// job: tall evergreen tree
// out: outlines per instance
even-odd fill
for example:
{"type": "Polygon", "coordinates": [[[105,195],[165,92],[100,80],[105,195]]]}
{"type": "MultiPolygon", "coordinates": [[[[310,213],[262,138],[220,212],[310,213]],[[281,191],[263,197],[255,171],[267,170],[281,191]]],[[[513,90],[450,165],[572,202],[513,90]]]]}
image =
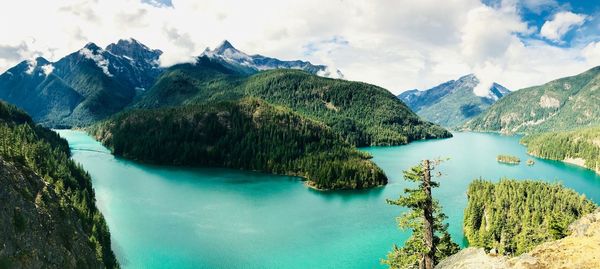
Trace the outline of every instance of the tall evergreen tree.
{"type": "Polygon", "coordinates": [[[396,200],[387,200],[387,203],[409,208],[409,211],[403,213],[398,219],[398,224],[401,229],[409,229],[413,232],[402,247],[394,245],[392,250],[388,255],[387,259],[382,262],[388,265],[392,268],[421,268],[430,269],[442,259],[459,251],[459,247],[456,243],[452,242],[450,235],[447,230],[448,225],[442,222],[447,218],[441,211],[441,208],[437,200],[433,199],[431,192],[432,188],[439,187],[439,183],[432,180],[431,173],[440,162],[439,160],[435,161],[425,160],[419,165],[415,166],[404,172],[404,178],[409,181],[419,183],[416,188],[409,188],[405,189],[405,196],[401,196],[396,200]]]}

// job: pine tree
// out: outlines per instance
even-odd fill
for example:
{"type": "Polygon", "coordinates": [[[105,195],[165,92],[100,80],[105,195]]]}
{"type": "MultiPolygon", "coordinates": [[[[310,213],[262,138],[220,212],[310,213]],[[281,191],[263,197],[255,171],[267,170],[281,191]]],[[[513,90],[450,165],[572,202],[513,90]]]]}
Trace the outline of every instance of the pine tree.
{"type": "Polygon", "coordinates": [[[432,198],[431,189],[439,186],[439,183],[432,180],[431,173],[441,161],[435,161],[425,160],[419,165],[415,166],[404,172],[404,178],[409,181],[419,183],[417,188],[409,189],[405,189],[405,196],[401,196],[396,200],[387,200],[388,204],[406,207],[410,210],[398,217],[398,224],[401,229],[410,229],[412,234],[402,248],[394,245],[392,250],[388,255],[387,259],[382,262],[388,265],[392,268],[420,268],[431,269],[436,264],[444,258],[458,252],[459,248],[457,244],[452,241],[450,235],[447,230],[448,225],[442,223],[447,217],[441,212],[441,208],[437,200],[432,198]]]}

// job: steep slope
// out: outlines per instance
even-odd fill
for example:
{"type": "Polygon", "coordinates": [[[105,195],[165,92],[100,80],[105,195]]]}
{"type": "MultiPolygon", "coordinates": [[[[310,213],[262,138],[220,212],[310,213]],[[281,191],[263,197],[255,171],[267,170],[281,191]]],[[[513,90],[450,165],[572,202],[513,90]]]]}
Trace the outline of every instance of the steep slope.
{"type": "Polygon", "coordinates": [[[117,268],[118,264],[111,250],[110,237],[107,227],[101,214],[96,207],[94,195],[89,175],[70,160],[68,144],[55,133],[47,129],[34,125],[28,116],[14,107],[0,101],[0,187],[0,243],[0,267],[5,268],[117,268]]]}
{"type": "Polygon", "coordinates": [[[555,269],[574,268],[589,269],[600,268],[600,243],[600,212],[598,210],[585,216],[569,225],[569,236],[558,240],[552,241],[538,245],[530,251],[517,257],[512,258],[505,256],[489,255],[485,253],[484,249],[471,247],[463,250],[456,254],[444,260],[434,268],[439,269],[455,269],[488,268],[527,269],[555,269]]]}
{"type": "Polygon", "coordinates": [[[471,183],[467,191],[468,201],[464,216],[464,230],[470,246],[484,247],[486,249],[495,249],[498,254],[519,255],[530,250],[537,245],[541,243],[562,238],[568,233],[568,225],[584,215],[592,212],[598,207],[593,202],[572,190],[560,185],[537,181],[520,181],[504,179],[497,183],[480,180],[476,180],[471,183]]]}
{"type": "Polygon", "coordinates": [[[291,61],[285,61],[260,55],[249,55],[236,49],[229,41],[225,40],[213,50],[207,48],[200,56],[200,57],[204,56],[217,61],[228,68],[238,73],[249,75],[263,70],[280,69],[296,69],[303,70],[309,73],[325,77],[336,78],[343,78],[343,74],[338,70],[332,70],[328,67],[324,65],[314,65],[309,62],[297,60],[291,61]]]}
{"type": "Polygon", "coordinates": [[[377,186],[387,183],[387,179],[382,170],[375,165],[367,154],[359,151],[341,140],[338,135],[323,123],[306,118],[283,107],[271,105],[259,99],[250,98],[239,100],[152,110],[135,110],[120,114],[91,128],[90,132],[106,145],[113,150],[114,154],[141,161],[163,164],[217,166],[269,172],[273,173],[300,176],[308,180],[308,185],[321,189],[359,189],[377,186]]]}
{"type": "Polygon", "coordinates": [[[527,150],[529,154],[543,158],[568,162],[574,164],[588,168],[600,173],[600,127],[587,128],[568,131],[551,132],[529,135],[522,138],[521,143],[527,146],[527,150]]]}
{"type": "Polygon", "coordinates": [[[450,133],[438,126],[422,120],[392,94],[383,88],[364,83],[324,78],[298,70],[269,70],[250,76],[241,75],[224,67],[217,62],[206,57],[200,57],[197,63],[180,65],[169,69],[160,77],[158,81],[134,107],[151,108],[163,105],[196,104],[224,100],[236,99],[243,96],[258,97],[272,104],[286,106],[297,112],[323,122],[339,133],[350,144],[359,146],[376,145],[397,145],[420,139],[451,137],[450,133]]]}
{"type": "Polygon", "coordinates": [[[474,93],[474,88],[481,82],[472,74],[460,78],[456,80],[449,81],[433,88],[423,91],[413,90],[402,93],[398,97],[420,116],[429,121],[448,127],[455,127],[476,116],[484,111],[495,102],[511,92],[499,84],[494,83],[489,90],[488,96],[481,97],[474,93]]]}
{"type": "Polygon", "coordinates": [[[34,120],[42,125],[56,127],[65,127],[86,125],[115,113],[131,103],[135,96],[153,84],[156,78],[162,71],[157,62],[161,52],[157,50],[152,50],[134,40],[130,39],[109,45],[106,50],[100,48],[91,42],[80,50],[68,55],[53,64],[42,58],[29,61],[23,61],[0,76],[0,99],[16,105],[31,114],[34,120]]]}
{"type": "Polygon", "coordinates": [[[531,133],[535,132],[567,130],[600,124],[600,67],[595,67],[581,74],[552,81],[543,85],[523,89],[513,93],[498,101],[484,113],[465,124],[462,129],[478,131],[495,131],[505,133],[531,133]]]}

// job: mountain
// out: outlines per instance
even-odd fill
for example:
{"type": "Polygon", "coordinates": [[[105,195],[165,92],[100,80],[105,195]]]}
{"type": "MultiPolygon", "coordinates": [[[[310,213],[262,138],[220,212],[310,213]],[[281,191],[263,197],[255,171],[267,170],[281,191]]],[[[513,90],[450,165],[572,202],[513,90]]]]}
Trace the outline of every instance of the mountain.
{"type": "Polygon", "coordinates": [[[103,217],[97,208],[90,176],[69,158],[70,153],[67,142],[50,130],[35,125],[30,117],[15,107],[0,101],[0,231],[0,249],[0,268],[119,268],[111,247],[110,235],[103,217]]]}
{"type": "Polygon", "coordinates": [[[93,43],[89,43],[78,51],[70,54],[55,62],[50,62],[41,57],[34,60],[24,61],[0,75],[0,99],[14,104],[23,109],[31,115],[35,121],[43,125],[53,127],[66,127],[86,125],[115,113],[119,111],[132,102],[137,95],[153,84],[156,78],[162,71],[158,64],[158,59],[162,52],[158,50],[152,50],[133,39],[119,41],[103,49],[93,43]]]}
{"type": "Polygon", "coordinates": [[[168,68],[151,88],[129,109],[87,129],[117,155],[136,160],[160,164],[216,166],[260,171],[297,176],[307,179],[310,186],[320,189],[358,189],[374,187],[387,183],[387,178],[367,155],[357,150],[355,146],[380,145],[399,145],[422,139],[452,137],[451,133],[437,125],[422,120],[389,91],[370,84],[321,77],[301,70],[281,69],[262,71],[253,75],[242,74],[225,66],[218,60],[203,56],[194,63],[181,64],[168,68]]]}
{"type": "Polygon", "coordinates": [[[216,60],[228,68],[237,72],[247,75],[257,73],[258,71],[276,69],[296,69],[303,70],[309,73],[325,77],[334,78],[343,78],[343,74],[338,70],[332,70],[328,67],[324,65],[314,65],[309,62],[297,60],[291,61],[285,61],[260,55],[249,55],[236,49],[229,41],[225,40],[213,50],[207,48],[200,56],[204,56],[216,60]]]}
{"type": "Polygon", "coordinates": [[[116,155],[144,162],[175,165],[196,165],[225,167],[267,172],[303,177],[308,181],[308,185],[320,189],[363,189],[387,184],[387,178],[381,169],[372,162],[369,155],[358,150],[339,138],[338,134],[322,123],[296,113],[285,107],[275,106],[257,98],[245,98],[234,101],[213,102],[205,105],[194,105],[148,110],[135,110],[119,114],[90,128],[91,133],[113,151],[116,155]]]}
{"type": "Polygon", "coordinates": [[[585,128],[568,131],[545,132],[525,136],[521,139],[521,143],[527,146],[528,154],[543,158],[563,161],[584,167],[595,171],[600,174],[600,125],[595,127],[585,128]]]}
{"type": "Polygon", "coordinates": [[[438,126],[422,120],[386,89],[365,83],[319,77],[300,70],[280,69],[265,71],[249,76],[241,75],[223,66],[217,61],[204,56],[199,58],[196,63],[176,65],[166,70],[160,77],[155,85],[133,106],[139,108],[152,108],[185,104],[195,104],[236,99],[243,97],[256,97],[275,105],[283,106],[322,122],[335,130],[350,144],[359,146],[376,145],[398,145],[421,139],[451,137],[451,133],[438,126]]]}
{"type": "Polygon", "coordinates": [[[403,101],[414,111],[420,116],[429,121],[448,127],[455,127],[480,114],[499,99],[510,93],[508,89],[496,83],[490,87],[488,95],[483,97],[476,95],[474,92],[475,87],[480,83],[478,79],[475,75],[471,74],[458,79],[446,82],[435,87],[424,91],[412,90],[404,92],[397,97],[403,101]]]}
{"type": "Polygon", "coordinates": [[[506,133],[528,133],[567,130],[600,124],[600,95],[598,91],[600,84],[600,65],[578,75],[555,80],[542,85],[523,89],[516,91],[495,103],[484,113],[466,123],[462,128],[466,130],[483,131],[492,131],[506,133]]]}

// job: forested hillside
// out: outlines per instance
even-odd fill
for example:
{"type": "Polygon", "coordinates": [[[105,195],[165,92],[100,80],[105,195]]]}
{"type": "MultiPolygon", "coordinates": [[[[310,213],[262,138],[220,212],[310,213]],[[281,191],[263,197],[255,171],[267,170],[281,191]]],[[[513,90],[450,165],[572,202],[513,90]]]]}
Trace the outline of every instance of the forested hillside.
{"type": "Polygon", "coordinates": [[[2,245],[0,253],[0,266],[12,268],[114,268],[119,266],[111,249],[110,235],[102,215],[96,207],[90,176],[69,158],[70,153],[67,142],[50,130],[34,125],[30,117],[13,106],[0,101],[0,187],[0,241],[2,245]]]}
{"type": "Polygon", "coordinates": [[[272,104],[286,106],[294,111],[325,123],[341,135],[349,143],[357,146],[380,145],[398,145],[421,139],[451,137],[450,133],[439,126],[422,120],[392,94],[385,89],[365,83],[331,79],[321,77],[297,70],[275,70],[265,71],[248,77],[236,73],[205,57],[201,57],[196,64],[184,64],[172,67],[163,74],[155,85],[134,107],[149,108],[172,105],[189,104],[199,104],[223,100],[230,100],[245,97],[258,97],[272,104]]]}
{"type": "Polygon", "coordinates": [[[402,100],[415,112],[420,116],[429,121],[448,127],[455,127],[476,116],[483,112],[494,103],[501,98],[510,93],[508,89],[496,83],[489,88],[489,92],[487,96],[479,96],[475,94],[474,89],[479,85],[480,81],[475,75],[471,74],[458,79],[449,81],[427,90],[421,91],[417,90],[413,90],[402,93],[397,97],[402,100]]]}
{"type": "Polygon", "coordinates": [[[569,130],[584,127],[588,127],[600,124],[600,95],[598,91],[600,84],[600,67],[595,67],[581,74],[552,81],[543,85],[518,90],[500,100],[493,105],[484,113],[465,124],[463,128],[467,130],[482,131],[496,131],[506,133],[531,133],[549,131],[569,130]]]}
{"type": "Polygon", "coordinates": [[[600,173],[600,127],[593,127],[589,128],[579,129],[573,131],[551,132],[525,136],[520,142],[527,145],[528,153],[543,158],[573,162],[586,167],[600,173]]]}
{"type": "Polygon", "coordinates": [[[255,170],[281,174],[300,176],[307,179],[311,186],[321,189],[360,189],[386,184],[387,179],[382,170],[371,161],[368,154],[359,151],[341,139],[339,134],[323,123],[310,119],[281,106],[275,106],[256,98],[246,98],[240,100],[148,110],[137,110],[117,115],[90,128],[90,132],[111,149],[117,155],[145,162],[165,164],[214,166],[255,170]]]}
{"type": "Polygon", "coordinates": [[[582,216],[595,210],[597,206],[592,202],[574,191],[563,187],[559,184],[555,184],[533,181],[520,181],[504,179],[497,183],[481,180],[475,180],[470,184],[467,192],[468,202],[464,217],[464,230],[470,246],[483,247],[487,249],[496,249],[500,254],[511,255],[517,255],[526,252],[541,243],[565,237],[568,232],[568,225],[582,216]]]}

